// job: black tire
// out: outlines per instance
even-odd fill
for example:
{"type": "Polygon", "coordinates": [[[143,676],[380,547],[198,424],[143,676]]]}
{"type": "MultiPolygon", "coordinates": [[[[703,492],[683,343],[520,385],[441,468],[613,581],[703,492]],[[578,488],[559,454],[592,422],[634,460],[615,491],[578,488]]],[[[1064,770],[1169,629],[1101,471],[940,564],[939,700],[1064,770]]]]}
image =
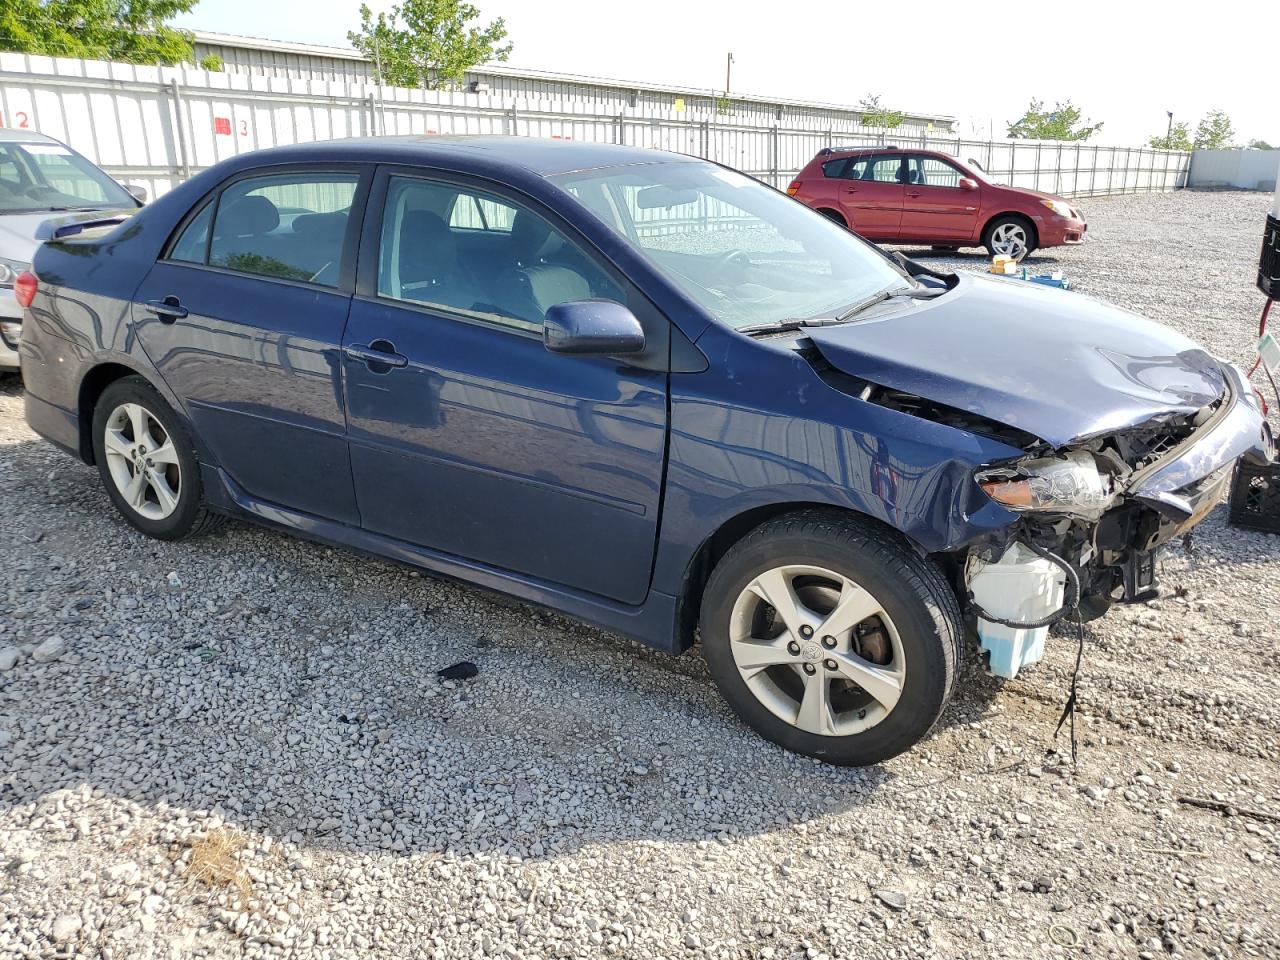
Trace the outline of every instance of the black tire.
{"type": "Polygon", "coordinates": [[[842,227],[848,230],[848,224],[845,218],[839,212],[829,208],[822,208],[817,211],[823,216],[842,227]]]}
{"type": "Polygon", "coordinates": [[[184,424],[155,388],[141,376],[129,376],[113,382],[103,391],[94,408],[92,426],[92,441],[95,462],[108,495],[123,518],[131,525],[149,537],[162,540],[176,540],[212,532],[224,524],[226,518],[205,508],[199,465],[190,436],[184,424]],[[127,403],[140,405],[158,422],[173,445],[180,477],[176,506],[167,516],[156,519],[147,518],[125,500],[112,475],[106,450],[106,432],[109,419],[119,406],[127,403]]]}
{"type": "Polygon", "coordinates": [[[1026,250],[1018,260],[1028,256],[1037,249],[1038,237],[1033,223],[1026,217],[1016,214],[1004,214],[994,218],[986,227],[983,232],[982,243],[993,257],[1002,251],[996,249],[994,238],[996,231],[1003,226],[1014,225],[1021,227],[1026,235],[1026,250]]]}
{"type": "Polygon", "coordinates": [[[701,613],[701,640],[705,659],[721,693],[741,719],[756,732],[788,750],[838,765],[861,766],[882,762],[912,747],[933,729],[951,696],[964,651],[965,633],[956,596],[935,563],[918,555],[902,537],[867,520],[830,511],[809,510],[786,515],[760,525],[732,547],[717,564],[705,589],[701,613]],[[871,592],[897,627],[906,665],[899,703],[872,727],[844,737],[809,733],[778,717],[752,693],[734,661],[729,640],[731,614],[737,598],[759,574],[784,564],[820,566],[848,577],[871,592]]]}

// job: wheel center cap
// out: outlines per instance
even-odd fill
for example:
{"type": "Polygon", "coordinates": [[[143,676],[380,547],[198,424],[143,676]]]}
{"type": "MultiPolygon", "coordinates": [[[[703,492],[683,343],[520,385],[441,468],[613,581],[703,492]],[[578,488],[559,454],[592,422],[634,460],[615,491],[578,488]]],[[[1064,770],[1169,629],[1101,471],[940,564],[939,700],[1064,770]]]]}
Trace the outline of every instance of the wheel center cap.
{"type": "Polygon", "coordinates": [[[801,642],[801,657],[804,662],[815,662],[821,659],[823,655],[823,651],[820,645],[814,641],[810,640],[801,642]]]}

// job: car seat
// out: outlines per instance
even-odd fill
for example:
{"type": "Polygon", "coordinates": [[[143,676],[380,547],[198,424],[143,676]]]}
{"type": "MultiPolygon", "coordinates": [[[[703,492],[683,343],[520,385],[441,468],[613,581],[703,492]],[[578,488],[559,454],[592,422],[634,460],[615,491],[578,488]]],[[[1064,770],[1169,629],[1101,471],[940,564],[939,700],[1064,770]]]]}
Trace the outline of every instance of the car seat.
{"type": "Polygon", "coordinates": [[[560,303],[593,297],[591,285],[582,272],[563,262],[552,262],[551,258],[564,255],[564,240],[544,219],[522,209],[514,216],[511,233],[511,250],[513,265],[502,273],[496,286],[497,304],[504,311],[518,318],[540,323],[550,307],[560,303]]]}
{"type": "Polygon", "coordinates": [[[456,239],[444,220],[435,213],[420,210],[405,213],[401,221],[398,254],[399,290],[395,295],[403,299],[435,304],[465,310],[476,310],[486,298],[471,278],[459,266],[456,239]]]}

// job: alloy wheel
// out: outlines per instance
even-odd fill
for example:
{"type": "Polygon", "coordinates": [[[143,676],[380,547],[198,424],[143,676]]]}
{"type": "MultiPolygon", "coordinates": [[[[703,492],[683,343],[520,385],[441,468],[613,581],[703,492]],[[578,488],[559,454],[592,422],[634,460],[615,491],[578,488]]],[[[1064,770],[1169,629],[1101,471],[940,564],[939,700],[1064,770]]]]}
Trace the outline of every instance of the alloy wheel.
{"type": "Polygon", "coordinates": [[[178,455],[171,438],[155,415],[139,404],[130,402],[118,405],[107,419],[103,436],[108,471],[119,493],[129,507],[148,520],[162,520],[171,515],[178,507],[182,480],[178,455]]]}
{"type": "Polygon", "coordinates": [[[859,733],[883,721],[899,702],[906,674],[903,646],[893,622],[877,599],[853,580],[825,568],[806,565],[786,565],[770,569],[753,579],[736,599],[730,618],[730,652],[742,679],[759,702],[780,719],[808,733],[827,736],[846,736],[859,733]]]}
{"type": "Polygon", "coordinates": [[[991,233],[991,246],[996,253],[1011,256],[1018,260],[1027,254],[1029,241],[1026,228],[1019,223],[1008,222],[998,225],[991,233]]]}

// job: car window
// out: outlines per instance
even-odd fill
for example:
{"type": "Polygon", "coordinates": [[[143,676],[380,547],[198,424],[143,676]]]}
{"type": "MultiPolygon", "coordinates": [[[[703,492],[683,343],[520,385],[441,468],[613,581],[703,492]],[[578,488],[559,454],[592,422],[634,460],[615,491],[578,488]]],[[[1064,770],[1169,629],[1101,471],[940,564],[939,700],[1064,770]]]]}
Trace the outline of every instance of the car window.
{"type": "Polygon", "coordinates": [[[207,201],[199,212],[189,221],[170,251],[169,258],[178,261],[202,264],[206,262],[208,250],[208,234],[213,215],[213,201],[207,201]]]}
{"type": "Polygon", "coordinates": [[[843,176],[845,167],[849,162],[848,158],[840,158],[835,160],[831,160],[823,163],[822,168],[824,176],[828,178],[839,178],[843,176]]]}
{"type": "Polygon", "coordinates": [[[89,161],[60,143],[0,143],[0,214],[114,208],[134,209],[138,204],[122,187],[89,161]]]}
{"type": "MultiPolygon", "coordinates": [[[[229,185],[218,197],[208,249],[208,264],[255,275],[334,286],[338,283],[348,217],[358,182],[356,174],[297,173],[248,178],[229,185]]],[[[201,216],[194,218],[170,252],[170,258],[205,263],[199,252],[202,242],[201,231],[209,229],[201,216]]]]}
{"type": "Polygon", "coordinates": [[[835,315],[873,294],[903,285],[903,275],[883,255],[849,231],[757,180],[705,161],[666,161],[595,168],[556,175],[548,178],[631,245],[677,287],[709,313],[735,327],[792,319],[835,315]]]}
{"type": "Polygon", "coordinates": [[[946,162],[936,158],[921,156],[910,156],[908,160],[908,182],[922,185],[958,188],[960,179],[964,175],[957,168],[946,162]]]}
{"type": "Polygon", "coordinates": [[[406,177],[391,177],[384,208],[379,255],[378,296],[437,307],[531,331],[540,331],[547,309],[559,303],[587,299],[623,300],[623,290],[595,260],[541,216],[518,204],[457,185],[406,177]]]}
{"type": "Polygon", "coordinates": [[[843,174],[844,179],[849,179],[889,183],[900,183],[900,156],[861,157],[852,159],[843,174]]]}
{"type": "Polygon", "coordinates": [[[467,194],[459,197],[453,206],[449,222],[450,228],[466,230],[480,230],[503,233],[509,233],[514,222],[515,208],[489,198],[467,194]]]}

